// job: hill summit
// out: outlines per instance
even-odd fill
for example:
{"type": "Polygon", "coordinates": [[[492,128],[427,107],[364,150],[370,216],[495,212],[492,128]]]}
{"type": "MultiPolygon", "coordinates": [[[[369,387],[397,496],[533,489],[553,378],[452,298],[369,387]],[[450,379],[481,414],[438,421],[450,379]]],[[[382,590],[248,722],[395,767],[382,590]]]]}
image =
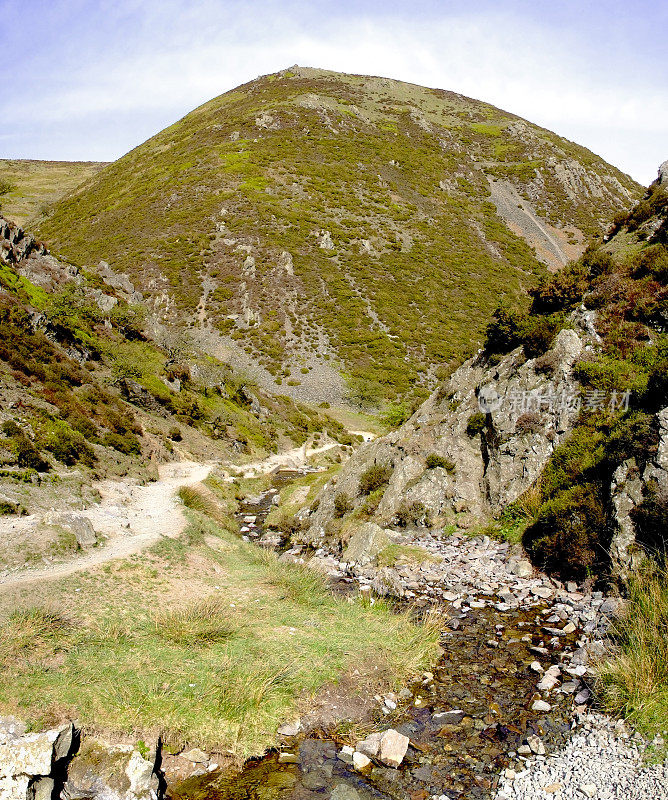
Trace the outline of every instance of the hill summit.
{"type": "Polygon", "coordinates": [[[454,93],[386,79],[295,67],[254,80],[205,104],[104,169],[52,208],[38,226],[38,234],[63,256],[79,266],[93,267],[103,261],[129,276],[164,319],[192,324],[204,346],[216,355],[244,360],[262,378],[306,399],[337,400],[344,390],[343,376],[354,399],[374,405],[382,397],[424,392],[436,381],[439,366],[457,362],[478,346],[489,314],[502,300],[514,305],[538,278],[580,254],[590,236],[601,232],[614,210],[631,206],[642,194],[634,181],[586,149],[489,104],[454,93]]]}

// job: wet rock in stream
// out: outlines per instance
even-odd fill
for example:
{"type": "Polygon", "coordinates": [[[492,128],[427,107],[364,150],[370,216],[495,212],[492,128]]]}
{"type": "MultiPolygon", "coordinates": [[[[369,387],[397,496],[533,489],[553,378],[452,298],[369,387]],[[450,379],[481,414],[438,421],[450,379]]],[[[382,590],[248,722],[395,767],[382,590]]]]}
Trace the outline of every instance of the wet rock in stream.
{"type": "Polygon", "coordinates": [[[442,640],[443,654],[434,671],[401,692],[394,710],[388,708],[388,695],[380,696],[372,718],[375,730],[392,729],[409,738],[410,744],[398,770],[383,764],[375,752],[334,733],[313,732],[308,739],[286,736],[284,752],[296,757],[283,759],[276,753],[248,764],[236,777],[215,772],[174,788],[173,798],[207,797],[213,800],[314,800],[340,797],[424,800],[434,797],[457,798],[491,798],[504,770],[521,770],[525,759],[537,752],[549,752],[563,745],[569,735],[573,700],[570,688],[554,687],[541,693],[536,686],[556,664],[565,678],[572,678],[579,687],[580,676],[571,674],[569,655],[577,651],[577,631],[558,637],[547,637],[542,623],[552,610],[543,604],[534,608],[501,612],[490,606],[463,613],[455,609],[462,626],[455,631],[445,626],[442,640]],[[373,762],[363,774],[355,770],[353,752],[363,752],[373,762]],[[539,697],[547,697],[552,708],[548,714],[531,709],[539,697]],[[344,743],[354,746],[343,752],[344,743]],[[538,657],[532,648],[544,651],[538,657]]]}
{"type": "MultiPolygon", "coordinates": [[[[344,561],[340,552],[290,543],[280,558],[309,564],[329,576],[333,590],[347,595],[385,593],[419,610],[436,609],[442,616],[442,656],[432,672],[396,694],[379,695],[366,727],[380,734],[391,729],[410,742],[397,767],[382,763],[381,753],[360,737],[357,741],[337,731],[308,731],[308,724],[284,732],[282,750],[250,762],[237,774],[215,770],[171,788],[172,798],[224,800],[469,800],[493,797],[500,780],[521,772],[530,758],[541,758],[563,746],[569,737],[574,708],[581,708],[592,699],[587,680],[589,658],[603,648],[602,639],[617,602],[598,593],[579,592],[576,585],[565,586],[533,571],[517,548],[482,537],[444,535],[437,531],[403,532],[401,544],[421,546],[431,556],[421,564],[399,563],[392,569],[344,561]]],[[[248,529],[244,537],[261,542],[268,536],[281,537],[262,528],[278,487],[290,481],[295,474],[277,474],[273,489],[241,505],[238,518],[248,529]]]]}

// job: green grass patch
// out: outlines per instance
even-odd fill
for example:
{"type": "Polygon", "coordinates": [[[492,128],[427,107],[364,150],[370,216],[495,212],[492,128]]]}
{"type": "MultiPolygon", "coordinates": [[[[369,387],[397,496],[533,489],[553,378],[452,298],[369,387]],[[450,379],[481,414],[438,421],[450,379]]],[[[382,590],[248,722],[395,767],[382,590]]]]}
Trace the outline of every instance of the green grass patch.
{"type": "Polygon", "coordinates": [[[0,623],[0,665],[4,678],[0,693],[0,712],[17,714],[38,728],[68,717],[78,718],[83,725],[145,740],[159,734],[170,747],[189,745],[228,750],[241,758],[262,752],[274,743],[277,725],[295,715],[321,688],[357,671],[360,692],[382,683],[395,686],[430,663],[437,651],[438,629],[415,625],[406,614],[394,614],[384,605],[334,597],[321,577],[303,567],[279,562],[274,555],[245,542],[207,517],[198,498],[194,500],[191,525],[179,539],[164,538],[148,552],[50,585],[51,608],[68,607],[67,618],[47,606],[31,607],[32,598],[6,597],[0,623]]]}
{"type": "Polygon", "coordinates": [[[602,703],[609,712],[626,718],[643,733],[649,737],[668,730],[668,572],[665,562],[646,566],[635,574],[630,583],[626,607],[622,616],[614,622],[612,636],[619,648],[617,653],[600,664],[598,668],[598,686],[602,703]]]}

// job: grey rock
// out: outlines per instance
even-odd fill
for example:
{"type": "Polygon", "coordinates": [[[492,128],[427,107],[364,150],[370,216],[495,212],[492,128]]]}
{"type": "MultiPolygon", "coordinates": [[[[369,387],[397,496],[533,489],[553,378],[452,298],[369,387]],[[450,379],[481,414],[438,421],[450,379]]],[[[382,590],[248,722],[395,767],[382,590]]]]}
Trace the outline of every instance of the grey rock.
{"type": "Polygon", "coordinates": [[[361,753],[371,758],[375,758],[379,755],[382,732],[374,732],[361,741],[356,744],[356,750],[361,753]]]}
{"type": "Polygon", "coordinates": [[[387,766],[395,768],[401,764],[407,751],[410,741],[408,737],[393,729],[389,729],[382,734],[380,744],[379,758],[381,762],[387,766]]]}
{"type": "Polygon", "coordinates": [[[91,522],[86,516],[67,512],[59,513],[49,512],[45,515],[43,520],[45,524],[63,528],[73,533],[79,546],[84,549],[95,546],[98,542],[98,538],[91,522]]]}
{"type": "Polygon", "coordinates": [[[330,795],[330,800],[360,800],[360,794],[351,786],[348,784],[340,783],[335,786],[330,795]]]}
{"type": "Polygon", "coordinates": [[[145,758],[131,745],[111,745],[93,738],[85,738],[76,756],[70,763],[62,796],[63,800],[125,800],[156,800],[160,787],[160,780],[155,771],[155,759],[149,760],[145,758]]]}
{"type": "Polygon", "coordinates": [[[343,555],[343,561],[352,562],[362,565],[373,563],[381,551],[392,544],[392,540],[385,531],[373,522],[368,522],[361,525],[359,529],[353,534],[343,555]]]}
{"type": "Polygon", "coordinates": [[[301,724],[300,720],[294,720],[283,723],[278,727],[277,733],[282,736],[286,736],[293,737],[298,735],[301,729],[301,724]]]}
{"type": "Polygon", "coordinates": [[[611,502],[614,528],[609,550],[611,558],[613,575],[623,581],[627,580],[631,571],[638,561],[639,556],[635,551],[636,532],[634,523],[631,515],[636,506],[642,502],[643,492],[643,483],[634,458],[621,464],[614,472],[611,487],[611,502]]]}

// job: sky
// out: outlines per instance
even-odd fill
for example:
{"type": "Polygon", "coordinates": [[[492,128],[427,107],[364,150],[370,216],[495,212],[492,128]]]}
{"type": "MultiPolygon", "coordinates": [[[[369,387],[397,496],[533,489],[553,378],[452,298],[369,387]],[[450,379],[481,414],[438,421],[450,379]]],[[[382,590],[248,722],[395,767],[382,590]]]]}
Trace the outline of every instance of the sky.
{"type": "Polygon", "coordinates": [[[114,160],[207,100],[252,79],[297,64],[354,73],[379,75],[454,91],[497,105],[589,148],[645,185],[652,181],[668,153],[668,8],[666,0],[417,0],[339,0],[308,2],[258,0],[0,0],[0,120],[0,157],[75,160],[114,160]]]}

